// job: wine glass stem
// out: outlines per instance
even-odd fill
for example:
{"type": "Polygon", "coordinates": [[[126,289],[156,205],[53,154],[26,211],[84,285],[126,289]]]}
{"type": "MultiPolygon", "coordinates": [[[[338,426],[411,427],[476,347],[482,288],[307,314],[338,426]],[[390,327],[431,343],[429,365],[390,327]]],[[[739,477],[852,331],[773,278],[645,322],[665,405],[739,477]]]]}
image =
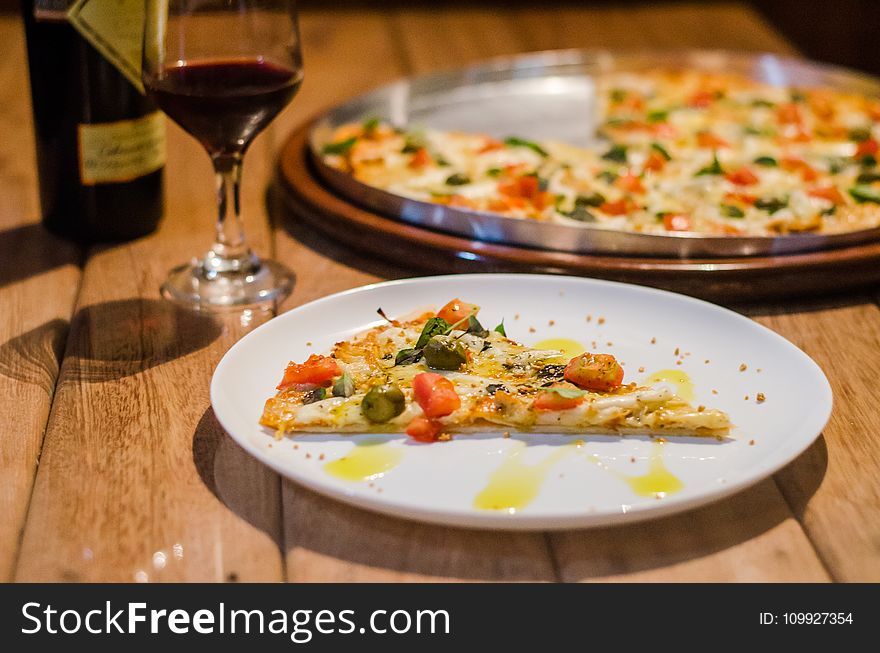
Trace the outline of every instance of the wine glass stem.
{"type": "Polygon", "coordinates": [[[251,273],[259,270],[259,261],[247,245],[241,215],[240,190],[242,167],[242,155],[212,156],[216,179],[218,209],[215,242],[205,259],[204,264],[205,271],[209,276],[226,273],[251,273]]]}

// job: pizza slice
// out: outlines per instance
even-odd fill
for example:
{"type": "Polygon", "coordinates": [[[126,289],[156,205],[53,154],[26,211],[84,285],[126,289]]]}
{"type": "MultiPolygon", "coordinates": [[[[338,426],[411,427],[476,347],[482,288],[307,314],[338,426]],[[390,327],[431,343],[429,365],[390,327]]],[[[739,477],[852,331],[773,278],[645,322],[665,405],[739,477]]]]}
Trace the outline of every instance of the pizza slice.
{"type": "Polygon", "coordinates": [[[535,432],[723,436],[732,428],[728,415],[720,410],[693,406],[667,388],[624,383],[624,371],[611,353],[586,353],[567,359],[561,351],[530,348],[507,337],[502,323],[490,332],[476,318],[480,307],[455,299],[436,313],[429,312],[408,320],[392,320],[335,345],[330,355],[312,355],[303,363],[289,363],[275,395],[266,402],[260,424],[276,429],[277,434],[308,432],[405,432],[418,441],[448,440],[452,434],[497,429],[535,432]]]}

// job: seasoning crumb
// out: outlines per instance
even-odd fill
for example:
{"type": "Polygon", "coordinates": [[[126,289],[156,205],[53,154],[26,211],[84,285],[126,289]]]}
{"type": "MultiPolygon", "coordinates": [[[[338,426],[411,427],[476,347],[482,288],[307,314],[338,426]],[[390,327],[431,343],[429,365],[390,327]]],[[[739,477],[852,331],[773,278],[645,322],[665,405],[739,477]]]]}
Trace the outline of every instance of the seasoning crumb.
{"type": "Polygon", "coordinates": [[[587,315],[586,318],[587,323],[592,321],[592,315],[587,315]]]}
{"type": "Polygon", "coordinates": [[[270,448],[274,447],[273,446],[272,443],[268,443],[267,447],[268,446],[270,448]]]}
{"type": "Polygon", "coordinates": [[[519,320],[520,318],[520,313],[519,315],[518,313],[514,315],[514,320],[519,320]]]}
{"type": "Polygon", "coordinates": [[[705,410],[705,406],[703,405],[699,405],[697,408],[697,412],[704,412],[705,410]]]}
{"type": "Polygon", "coordinates": [[[754,439],[752,439],[748,442],[749,446],[754,446],[756,442],[754,439]]]}
{"type": "Polygon", "coordinates": [[[379,487],[376,491],[380,493],[383,492],[383,488],[379,487]]]}
{"type": "Polygon", "coordinates": [[[592,341],[591,342],[591,347],[594,351],[597,347],[597,344],[595,340],[594,340],[592,341]]]}
{"type": "Polygon", "coordinates": [[[510,438],[510,433],[509,431],[505,431],[503,434],[503,438],[507,439],[510,438]]]}
{"type": "Polygon", "coordinates": [[[321,453],[318,457],[319,460],[324,460],[325,458],[325,454],[321,453]]]}
{"type": "Polygon", "coordinates": [[[368,483],[368,487],[374,487],[375,484],[373,482],[369,482],[371,483],[368,483]]]}
{"type": "Polygon", "coordinates": [[[620,361],[620,363],[619,363],[622,367],[626,366],[626,363],[624,361],[620,361]]]}
{"type": "Polygon", "coordinates": [[[552,319],[548,321],[548,325],[551,326],[551,327],[555,325],[555,320],[552,320],[552,319]]]}
{"type": "Polygon", "coordinates": [[[681,360],[677,360],[676,363],[676,365],[682,365],[682,361],[681,360]]]}
{"type": "Polygon", "coordinates": [[[310,459],[311,458],[311,454],[307,452],[305,456],[306,459],[310,459]]]}
{"type": "Polygon", "coordinates": [[[710,360],[709,359],[705,359],[704,362],[704,364],[709,364],[710,362],[710,360]]]}
{"type": "Polygon", "coordinates": [[[305,346],[312,347],[313,345],[312,341],[307,341],[305,346]]]}
{"type": "Polygon", "coordinates": [[[613,346],[613,342],[611,341],[607,341],[606,344],[606,346],[610,347],[613,346]]]}
{"type": "Polygon", "coordinates": [[[652,337],[650,343],[651,344],[656,344],[657,340],[656,341],[656,337],[652,337]]]}
{"type": "Polygon", "coordinates": [[[294,444],[293,447],[294,450],[298,450],[299,449],[299,445],[298,444],[294,444]]]}
{"type": "Polygon", "coordinates": [[[600,317],[597,319],[597,323],[600,325],[604,324],[606,320],[605,319],[604,317],[600,317]]]}
{"type": "Polygon", "coordinates": [[[680,352],[680,348],[678,347],[676,347],[675,351],[674,349],[674,354],[675,356],[679,356],[680,352]]]}
{"type": "Polygon", "coordinates": [[[438,435],[437,440],[445,442],[446,441],[450,441],[452,438],[451,434],[445,432],[438,435]]]}
{"type": "Polygon", "coordinates": [[[632,457],[631,455],[630,460],[631,463],[635,463],[636,461],[636,459],[633,455],[632,457]]]}
{"type": "Polygon", "coordinates": [[[763,403],[766,399],[766,395],[762,392],[758,392],[756,396],[756,399],[757,403],[763,403]]]}
{"type": "Polygon", "coordinates": [[[744,400],[747,401],[748,401],[750,397],[749,396],[748,394],[744,396],[744,400]]]}
{"type": "Polygon", "coordinates": [[[747,365],[744,363],[742,363],[739,367],[739,371],[742,372],[747,370],[747,365]]]}
{"type": "Polygon", "coordinates": [[[535,328],[530,326],[528,330],[530,334],[531,333],[535,333],[536,331],[536,329],[535,328]]]}
{"type": "Polygon", "coordinates": [[[711,392],[713,395],[717,395],[718,393],[719,392],[715,389],[712,389],[711,392]]]}
{"type": "Polygon", "coordinates": [[[662,437],[657,437],[653,439],[658,443],[662,443],[661,444],[666,442],[666,439],[662,437]]]}
{"type": "Polygon", "coordinates": [[[644,373],[646,368],[642,366],[638,368],[639,373],[644,373]]]}
{"type": "Polygon", "coordinates": [[[757,368],[756,371],[757,373],[761,373],[762,372],[762,368],[757,368]]]}

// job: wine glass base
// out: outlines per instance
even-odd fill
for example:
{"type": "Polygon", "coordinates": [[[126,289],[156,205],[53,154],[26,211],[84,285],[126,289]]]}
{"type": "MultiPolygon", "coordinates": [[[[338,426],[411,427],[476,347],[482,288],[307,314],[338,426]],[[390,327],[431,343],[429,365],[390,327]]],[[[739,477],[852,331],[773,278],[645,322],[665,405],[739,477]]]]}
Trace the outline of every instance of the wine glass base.
{"type": "Polygon", "coordinates": [[[295,280],[295,274],[279,263],[269,260],[261,260],[256,269],[248,272],[234,271],[207,275],[201,261],[182,265],[172,270],[160,289],[163,297],[178,304],[195,310],[218,311],[264,305],[279,302],[288,296],[292,290],[295,280]]]}

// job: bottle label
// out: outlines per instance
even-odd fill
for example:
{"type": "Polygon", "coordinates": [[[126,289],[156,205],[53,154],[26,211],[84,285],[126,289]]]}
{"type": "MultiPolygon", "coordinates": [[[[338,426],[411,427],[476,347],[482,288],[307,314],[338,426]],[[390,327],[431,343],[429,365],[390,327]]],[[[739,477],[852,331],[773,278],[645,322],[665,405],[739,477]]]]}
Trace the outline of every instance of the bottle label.
{"type": "Polygon", "coordinates": [[[141,79],[141,69],[143,34],[145,14],[145,0],[75,0],[67,12],[67,18],[74,28],[110,62],[143,94],[144,90],[141,79]]]}
{"type": "Polygon", "coordinates": [[[163,113],[156,111],[140,118],[108,123],[80,124],[78,129],[80,178],[83,185],[127,182],[155,171],[165,164],[165,123],[163,113]]]}

